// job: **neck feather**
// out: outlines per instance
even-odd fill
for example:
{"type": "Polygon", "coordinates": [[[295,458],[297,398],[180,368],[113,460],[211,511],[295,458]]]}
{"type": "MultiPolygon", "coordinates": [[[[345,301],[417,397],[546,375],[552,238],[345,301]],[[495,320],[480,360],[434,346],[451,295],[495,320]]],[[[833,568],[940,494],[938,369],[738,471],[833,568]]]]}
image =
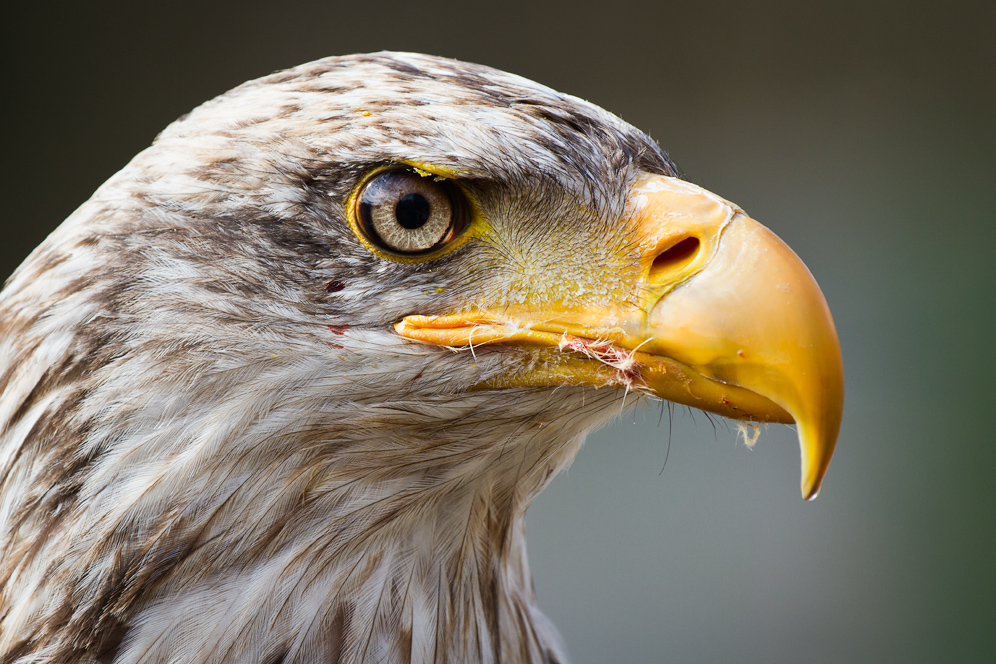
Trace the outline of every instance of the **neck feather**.
{"type": "Polygon", "coordinates": [[[525,549],[524,514],[530,503],[577,451],[586,432],[618,412],[620,392],[566,389],[558,391],[474,392],[434,399],[422,394],[407,402],[309,405],[292,418],[278,405],[236,417],[222,405],[174,425],[115,417],[129,428],[100,434],[116,440],[82,481],[76,503],[87,507],[45,542],[45,557],[62,561],[54,567],[26,563],[17,570],[12,583],[47,600],[18,617],[18,627],[63,661],[103,652],[104,661],[267,662],[435,662],[564,661],[559,636],[536,607],[525,549]]]}

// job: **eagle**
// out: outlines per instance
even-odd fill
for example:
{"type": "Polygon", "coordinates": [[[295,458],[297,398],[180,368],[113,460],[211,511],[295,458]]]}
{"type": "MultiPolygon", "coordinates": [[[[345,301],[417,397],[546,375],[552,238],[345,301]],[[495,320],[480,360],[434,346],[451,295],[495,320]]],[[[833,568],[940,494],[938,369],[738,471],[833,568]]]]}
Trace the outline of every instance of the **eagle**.
{"type": "Polygon", "coordinates": [[[593,104],[496,69],[425,55],[387,52],[323,59],[246,83],[180,117],[57,228],[11,276],[0,296],[0,658],[3,664],[482,662],[565,662],[567,649],[536,603],[526,552],[523,518],[530,503],[579,450],[587,433],[641,403],[661,398],[745,423],[794,422],[800,438],[803,498],[815,498],[835,446],[842,412],[843,382],[839,343],[825,298],[804,265],[783,242],[734,204],[684,180],[667,154],[649,136],[593,104]]]}

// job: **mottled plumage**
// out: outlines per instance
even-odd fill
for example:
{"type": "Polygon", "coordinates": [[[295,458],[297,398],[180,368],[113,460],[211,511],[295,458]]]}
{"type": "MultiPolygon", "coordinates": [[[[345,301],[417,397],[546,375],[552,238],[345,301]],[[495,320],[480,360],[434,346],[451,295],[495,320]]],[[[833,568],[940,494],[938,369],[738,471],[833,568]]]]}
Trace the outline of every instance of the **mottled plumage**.
{"type": "Polygon", "coordinates": [[[0,547],[0,662],[146,662],[563,661],[559,638],[535,606],[523,538],[523,514],[534,497],[575,454],[586,432],[620,413],[624,392],[576,387],[467,391],[511,364],[534,361],[528,348],[480,347],[473,354],[410,343],[390,329],[404,315],[514,302],[525,296],[600,299],[604,293],[579,294],[564,280],[562,292],[530,293],[535,273],[568,274],[613,250],[614,225],[638,169],[673,175],[673,165],[651,139],[599,108],[507,73],[427,56],[381,54],[326,59],[244,84],[179,119],[83,205],[13,274],[0,299],[0,547]],[[385,261],[364,248],[345,223],[346,198],[362,174],[378,164],[413,161],[443,166],[467,182],[492,225],[494,242],[472,242],[428,264],[385,261]],[[567,227],[574,247],[554,246],[567,227]]]}
{"type": "Polygon", "coordinates": [[[802,450],[803,496],[814,498],[833,452],[844,398],[839,345],[823,295],[792,250],[735,205],[678,178],[670,160],[648,136],[591,104],[493,69],[420,55],[384,53],[322,60],[244,84],[176,121],[67,219],[15,272],[0,295],[0,664],[330,664],[338,662],[564,662],[564,647],[535,604],[524,542],[524,513],[534,498],[575,455],[586,433],[643,399],[659,396],[741,420],[797,422],[802,450]]]}

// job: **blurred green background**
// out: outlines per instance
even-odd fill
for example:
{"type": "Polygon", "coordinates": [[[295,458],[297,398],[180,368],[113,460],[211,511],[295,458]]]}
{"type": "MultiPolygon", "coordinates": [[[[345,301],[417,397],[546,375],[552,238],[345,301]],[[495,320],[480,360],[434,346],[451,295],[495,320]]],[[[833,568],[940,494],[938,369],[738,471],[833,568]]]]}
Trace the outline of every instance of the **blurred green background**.
{"type": "Polygon", "coordinates": [[[795,434],[786,427],[768,427],[752,451],[737,440],[735,428],[685,410],[637,412],[590,438],[574,465],[545,492],[528,514],[530,553],[540,604],[562,631],[576,662],[996,662],[996,435],[994,431],[996,352],[996,2],[938,2],[535,2],[120,3],[22,4],[5,15],[3,212],[0,216],[0,273],[5,278],[41,239],[177,115],[249,78],[327,55],[388,49],[425,51],[506,69],[595,102],[649,132],[669,151],[689,179],[737,203],[787,241],[815,273],[835,315],[846,361],[847,399],[842,436],[821,496],[814,504],[800,500],[795,434]]]}

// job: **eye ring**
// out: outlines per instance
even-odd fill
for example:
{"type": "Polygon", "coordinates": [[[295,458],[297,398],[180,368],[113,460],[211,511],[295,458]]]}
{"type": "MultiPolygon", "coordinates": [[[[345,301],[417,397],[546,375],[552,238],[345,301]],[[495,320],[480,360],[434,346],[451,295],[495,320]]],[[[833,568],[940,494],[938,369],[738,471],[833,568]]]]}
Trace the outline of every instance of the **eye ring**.
{"type": "Polygon", "coordinates": [[[372,245],[385,252],[404,257],[416,257],[434,253],[457,237],[467,227],[468,207],[463,191],[451,181],[409,168],[398,167],[379,172],[362,185],[355,198],[354,216],[359,230],[372,245]]]}

